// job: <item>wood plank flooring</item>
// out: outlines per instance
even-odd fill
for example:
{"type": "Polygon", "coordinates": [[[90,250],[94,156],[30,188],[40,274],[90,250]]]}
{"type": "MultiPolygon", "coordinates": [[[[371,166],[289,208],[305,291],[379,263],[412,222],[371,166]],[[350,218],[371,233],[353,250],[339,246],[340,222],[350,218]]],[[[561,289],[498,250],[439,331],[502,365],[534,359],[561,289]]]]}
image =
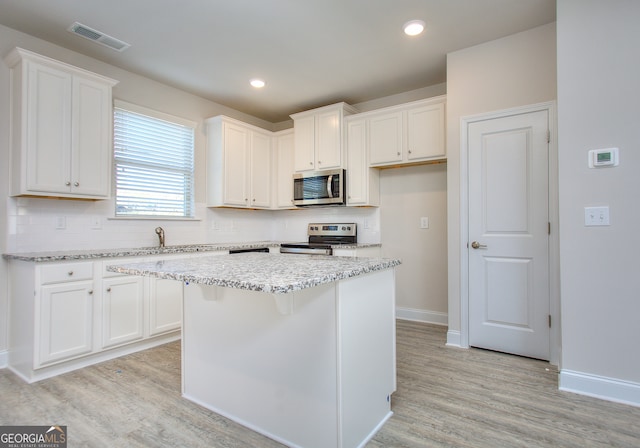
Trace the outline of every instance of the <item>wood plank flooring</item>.
{"type": "MultiPolygon", "coordinates": [[[[397,330],[398,390],[392,397],[393,416],[366,447],[640,447],[640,408],[623,405],[558,391],[556,369],[545,362],[475,349],[466,350],[445,347],[446,327],[398,320],[397,330]]],[[[180,397],[180,344],[172,343],[30,385],[26,384],[7,369],[0,370],[0,425],[68,425],[69,447],[279,447],[283,446],[180,397]]]]}

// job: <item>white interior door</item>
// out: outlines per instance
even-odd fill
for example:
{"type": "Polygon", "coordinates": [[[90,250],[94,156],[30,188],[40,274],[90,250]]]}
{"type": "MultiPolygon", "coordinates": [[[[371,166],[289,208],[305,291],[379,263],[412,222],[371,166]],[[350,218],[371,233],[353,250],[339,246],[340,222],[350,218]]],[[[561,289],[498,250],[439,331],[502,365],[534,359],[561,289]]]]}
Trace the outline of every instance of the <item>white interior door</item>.
{"type": "Polygon", "coordinates": [[[468,123],[469,197],[469,344],[473,346],[547,360],[550,352],[549,303],[549,274],[548,147],[548,111],[538,111],[468,123]]]}

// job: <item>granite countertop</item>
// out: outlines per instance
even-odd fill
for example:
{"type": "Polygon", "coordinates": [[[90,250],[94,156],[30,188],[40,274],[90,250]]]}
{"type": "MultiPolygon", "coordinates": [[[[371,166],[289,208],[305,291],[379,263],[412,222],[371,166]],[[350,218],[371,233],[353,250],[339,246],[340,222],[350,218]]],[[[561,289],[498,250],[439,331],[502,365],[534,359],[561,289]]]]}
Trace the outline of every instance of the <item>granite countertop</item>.
{"type": "Polygon", "coordinates": [[[401,262],[395,259],[323,256],[318,255],[248,253],[185,259],[163,260],[155,262],[137,263],[109,266],[109,271],[133,275],[142,275],[202,284],[219,286],[278,294],[283,294],[376,271],[398,266],[401,262]]]}
{"type": "MultiPolygon", "coordinates": [[[[46,252],[12,253],[3,254],[3,258],[10,260],[15,260],[35,262],[64,261],[71,260],[84,260],[102,258],[125,257],[156,255],[190,253],[213,251],[225,251],[239,249],[245,249],[267,247],[279,247],[281,243],[272,241],[262,241],[260,242],[234,243],[213,243],[167,246],[162,248],[157,246],[153,247],[109,249],[53,251],[46,252]]],[[[334,248],[345,249],[353,249],[376,246],[380,246],[380,243],[356,243],[358,244],[338,245],[333,246],[334,248]]]]}

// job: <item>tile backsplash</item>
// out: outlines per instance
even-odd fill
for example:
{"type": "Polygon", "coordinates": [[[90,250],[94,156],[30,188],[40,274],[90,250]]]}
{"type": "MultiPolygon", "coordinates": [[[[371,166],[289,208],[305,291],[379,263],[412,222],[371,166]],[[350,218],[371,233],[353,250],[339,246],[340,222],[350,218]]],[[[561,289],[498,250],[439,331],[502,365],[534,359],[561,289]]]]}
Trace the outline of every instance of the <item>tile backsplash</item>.
{"type": "Polygon", "coordinates": [[[281,241],[306,241],[306,225],[310,222],[356,222],[358,226],[358,241],[373,243],[380,242],[379,208],[330,207],[299,210],[248,210],[207,208],[204,203],[196,204],[196,220],[113,219],[113,200],[88,201],[42,198],[10,197],[7,201],[8,232],[7,237],[7,252],[12,253],[156,246],[159,241],[154,229],[161,225],[165,231],[166,245],[276,240],[281,241]]]}

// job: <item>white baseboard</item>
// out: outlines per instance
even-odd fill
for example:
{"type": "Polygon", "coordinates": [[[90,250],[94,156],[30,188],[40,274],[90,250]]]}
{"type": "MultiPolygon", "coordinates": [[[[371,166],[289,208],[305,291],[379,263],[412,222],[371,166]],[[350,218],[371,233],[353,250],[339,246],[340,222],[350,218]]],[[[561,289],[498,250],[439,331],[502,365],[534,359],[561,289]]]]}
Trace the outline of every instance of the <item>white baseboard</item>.
{"type": "Polygon", "coordinates": [[[448,317],[447,313],[407,308],[396,307],[396,318],[403,320],[407,320],[427,323],[439,325],[448,325],[448,317]]]}
{"type": "Polygon", "coordinates": [[[640,407],[640,384],[632,382],[585,373],[567,370],[564,369],[560,371],[559,380],[559,389],[565,391],[593,397],[609,401],[617,402],[634,406],[640,407]]]}
{"type": "Polygon", "coordinates": [[[461,348],[468,348],[466,347],[462,347],[461,342],[461,335],[460,331],[456,330],[449,330],[447,333],[447,339],[446,346],[449,346],[461,348]]]}
{"type": "Polygon", "coordinates": [[[4,350],[0,351],[0,369],[7,368],[8,366],[8,350],[4,350]]]}

